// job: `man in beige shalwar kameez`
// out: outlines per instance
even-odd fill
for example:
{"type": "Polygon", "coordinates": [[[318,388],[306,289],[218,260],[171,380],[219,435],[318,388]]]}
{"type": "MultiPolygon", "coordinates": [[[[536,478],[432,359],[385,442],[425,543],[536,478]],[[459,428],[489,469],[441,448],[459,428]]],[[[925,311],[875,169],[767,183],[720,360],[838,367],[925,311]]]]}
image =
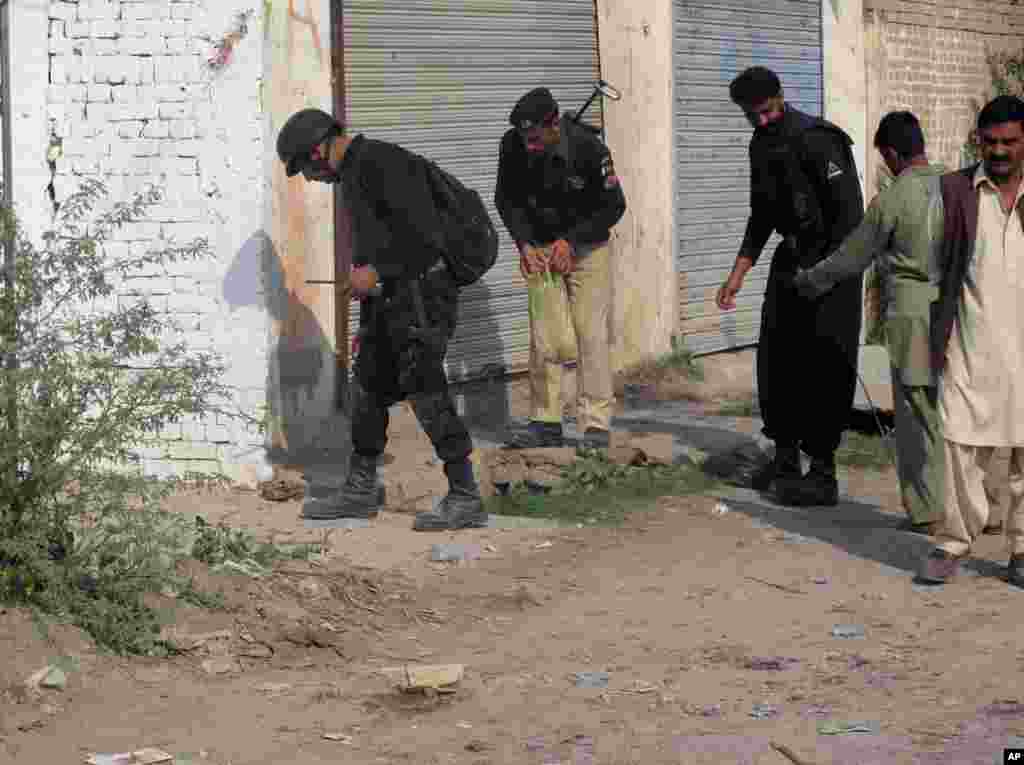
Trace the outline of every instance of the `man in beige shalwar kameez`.
{"type": "Polygon", "coordinates": [[[932,358],[940,377],[939,412],[946,444],[946,503],[936,546],[922,563],[921,579],[938,584],[951,578],[988,521],[991,508],[983,486],[997,448],[1010,448],[1009,493],[1005,527],[1010,557],[1007,580],[1024,588],[1024,202],[1024,174],[1024,100],[1003,95],[990,102],[979,114],[977,129],[984,162],[943,177],[942,186],[945,221],[940,296],[934,307],[932,358]]]}

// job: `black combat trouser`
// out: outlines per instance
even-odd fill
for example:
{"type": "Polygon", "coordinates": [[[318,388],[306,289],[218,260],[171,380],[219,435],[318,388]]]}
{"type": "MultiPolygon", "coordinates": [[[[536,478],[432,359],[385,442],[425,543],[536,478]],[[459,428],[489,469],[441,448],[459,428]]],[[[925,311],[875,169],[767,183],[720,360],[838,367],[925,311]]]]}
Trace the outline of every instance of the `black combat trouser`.
{"type": "Polygon", "coordinates": [[[784,241],[777,250],[771,266],[762,312],[761,328],[756,360],[759,403],[764,424],[763,433],[778,445],[799,447],[812,458],[831,460],[848,425],[856,391],[858,354],[862,315],[862,275],[845,280],[817,300],[804,298],[792,286],[796,260],[784,241]]]}
{"type": "Polygon", "coordinates": [[[464,461],[473,449],[469,434],[452,401],[443,364],[448,344],[456,328],[458,289],[446,269],[428,273],[420,282],[427,320],[438,333],[438,342],[432,345],[410,336],[409,328],[419,325],[409,284],[398,284],[381,296],[368,298],[361,307],[361,342],[354,369],[355,383],[352,393],[352,440],[355,453],[365,457],[380,457],[386,448],[390,405],[408,399],[420,424],[432,443],[438,458],[447,463],[464,461]]]}

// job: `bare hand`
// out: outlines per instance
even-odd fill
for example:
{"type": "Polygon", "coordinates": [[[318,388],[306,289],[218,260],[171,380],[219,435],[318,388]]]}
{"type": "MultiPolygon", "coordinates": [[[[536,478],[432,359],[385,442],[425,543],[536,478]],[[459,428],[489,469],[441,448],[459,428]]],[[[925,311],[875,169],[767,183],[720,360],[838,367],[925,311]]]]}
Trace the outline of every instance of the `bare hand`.
{"type": "Polygon", "coordinates": [[[557,273],[564,274],[570,273],[573,269],[573,249],[569,242],[563,239],[559,239],[553,244],[550,265],[552,271],[557,273]]]}
{"type": "Polygon", "coordinates": [[[543,272],[547,270],[547,262],[541,250],[535,248],[525,243],[520,249],[520,271],[525,281],[530,274],[543,272]]]}
{"type": "Polygon", "coordinates": [[[350,282],[353,296],[360,298],[366,297],[378,284],[378,274],[373,266],[365,266],[353,267],[350,277],[350,282]]]}
{"type": "Polygon", "coordinates": [[[720,310],[732,310],[736,308],[735,298],[736,294],[741,290],[743,282],[743,276],[738,274],[734,270],[717,293],[716,302],[720,310]]]}

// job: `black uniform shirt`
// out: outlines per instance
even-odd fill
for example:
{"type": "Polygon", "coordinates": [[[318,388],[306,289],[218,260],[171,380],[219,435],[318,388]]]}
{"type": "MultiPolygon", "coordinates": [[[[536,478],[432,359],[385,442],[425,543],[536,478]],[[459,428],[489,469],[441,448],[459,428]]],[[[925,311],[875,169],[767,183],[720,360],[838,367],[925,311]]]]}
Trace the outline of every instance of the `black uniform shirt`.
{"type": "Polygon", "coordinates": [[[509,233],[516,241],[542,245],[565,238],[573,247],[607,241],[611,227],[620,220],[626,209],[626,200],[614,168],[609,150],[595,135],[563,115],[561,119],[561,139],[558,145],[541,155],[532,155],[527,151],[522,138],[514,128],[507,131],[501,142],[495,200],[496,207],[509,233]]]}
{"type": "Polygon", "coordinates": [[[751,183],[751,212],[740,253],[756,261],[773,230],[796,239],[800,266],[809,267],[829,255],[860,222],[864,213],[863,198],[849,136],[837,126],[794,109],[787,104],[782,122],[773,129],[757,128],[750,143],[751,183]]]}
{"type": "Polygon", "coordinates": [[[443,236],[428,174],[428,160],[397,145],[357,135],[350,144],[343,159],[340,173],[345,205],[351,216],[354,250],[353,262],[357,265],[373,265],[382,280],[403,279],[422,274],[441,257],[443,236]]]}

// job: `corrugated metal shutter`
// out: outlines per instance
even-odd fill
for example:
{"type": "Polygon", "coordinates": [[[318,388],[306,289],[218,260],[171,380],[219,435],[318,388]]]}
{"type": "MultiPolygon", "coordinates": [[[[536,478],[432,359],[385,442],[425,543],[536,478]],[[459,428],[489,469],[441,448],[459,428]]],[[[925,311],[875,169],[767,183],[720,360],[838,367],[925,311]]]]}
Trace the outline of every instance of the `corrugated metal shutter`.
{"type": "Polygon", "coordinates": [[[729,100],[728,85],[747,66],[764,65],[780,75],[788,102],[813,116],[822,114],[823,87],[820,0],[674,0],[674,50],[677,260],[679,279],[679,332],[688,348],[699,354],[757,343],[761,308],[771,256],[779,237],[773,235],[756,267],[748,274],[734,312],[719,312],[714,296],[732,267],[749,215],[749,173],[748,148],[752,130],[739,109],[729,100]]]}
{"type": "MultiPolygon", "coordinates": [[[[518,98],[533,87],[548,86],[564,111],[580,109],[599,74],[594,0],[449,0],[407,0],[385,3],[378,0],[344,0],[343,9],[346,109],[351,132],[399,144],[434,161],[481,194],[502,236],[499,262],[482,281],[462,292],[459,327],[448,354],[449,375],[453,380],[473,376],[488,364],[502,364],[510,371],[526,368],[529,347],[526,291],[519,273],[517,253],[493,205],[500,140],[509,126],[507,117],[518,98]]],[[[586,122],[601,126],[601,100],[596,100],[588,110],[586,122]]],[[[358,330],[357,308],[350,331],[358,330]]]]}

